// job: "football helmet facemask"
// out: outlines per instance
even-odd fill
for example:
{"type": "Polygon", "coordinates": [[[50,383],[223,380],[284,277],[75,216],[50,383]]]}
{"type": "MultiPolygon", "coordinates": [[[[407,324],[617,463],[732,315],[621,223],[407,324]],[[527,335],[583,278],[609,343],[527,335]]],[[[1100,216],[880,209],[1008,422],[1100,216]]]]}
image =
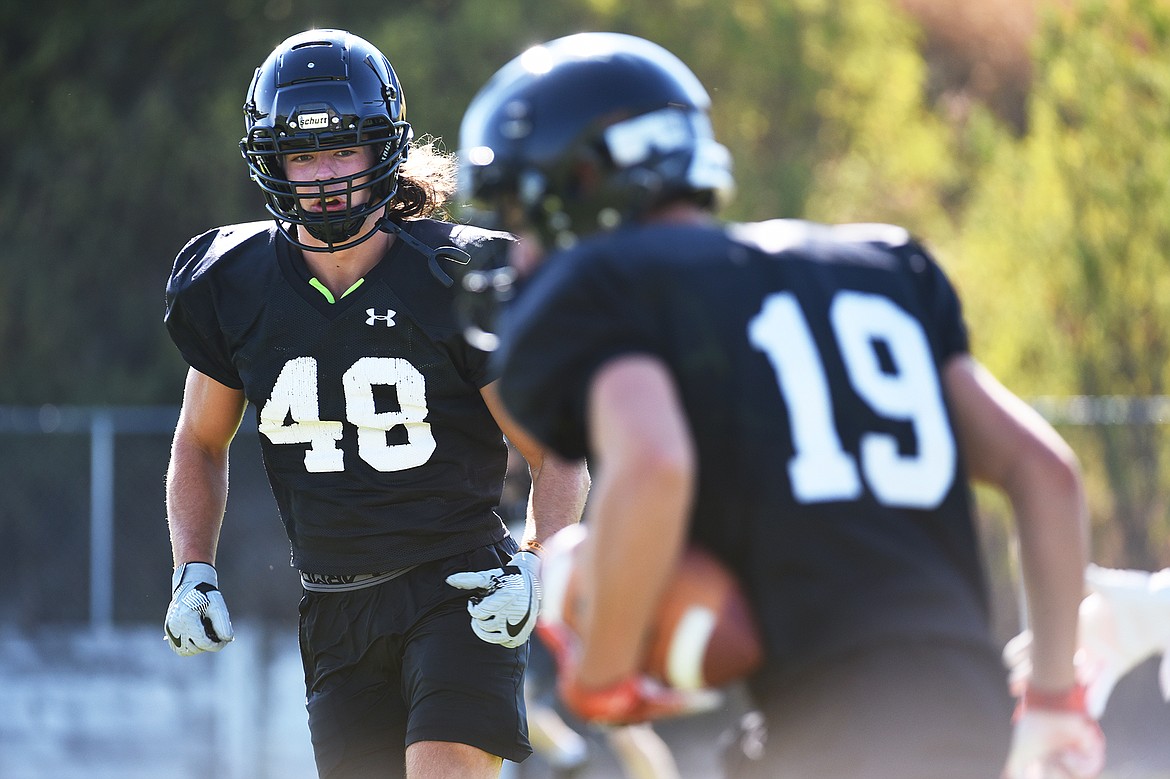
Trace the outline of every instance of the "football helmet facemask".
{"type": "Polygon", "coordinates": [[[502,228],[517,231],[530,227],[547,247],[566,248],[582,236],[635,219],[649,209],[678,198],[690,198],[714,210],[730,196],[734,186],[728,150],[715,141],[709,116],[710,100],[705,88],[683,62],[660,46],[638,37],[615,33],[579,33],[529,49],[499,70],[475,97],[466,112],[460,129],[459,180],[461,200],[498,216],[502,228]]]}
{"type": "Polygon", "coordinates": [[[267,209],[293,244],[310,251],[339,251],[359,244],[376,233],[378,219],[367,224],[368,216],[383,211],[398,191],[398,168],[406,158],[413,134],[406,117],[406,106],[401,85],[388,59],[373,44],[344,30],[310,30],[290,37],[274,49],[253,76],[244,107],[246,134],[239,143],[251,176],[264,194],[267,209]],[[373,164],[352,176],[296,183],[285,174],[284,155],[301,152],[316,152],[362,146],[373,147],[373,164]],[[344,208],[313,211],[302,208],[298,198],[304,199],[306,183],[324,199],[326,195],[344,200],[344,208]],[[298,225],[324,245],[308,245],[298,237],[298,225]]]}

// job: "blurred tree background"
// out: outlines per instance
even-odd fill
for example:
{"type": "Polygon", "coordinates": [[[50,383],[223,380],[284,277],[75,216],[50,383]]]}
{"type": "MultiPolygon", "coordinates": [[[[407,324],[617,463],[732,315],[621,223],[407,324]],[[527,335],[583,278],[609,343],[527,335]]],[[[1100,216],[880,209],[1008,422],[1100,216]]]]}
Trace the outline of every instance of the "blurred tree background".
{"type": "MultiPolygon", "coordinates": [[[[587,0],[487,2],[432,0],[324,4],[299,0],[206,0],[198,4],[140,0],[116,14],[100,0],[49,3],[32,13],[16,0],[0,0],[1,157],[8,179],[0,197],[0,404],[178,404],[185,368],[162,327],[163,288],[173,257],[188,238],[218,224],[266,218],[238,152],[244,92],[255,67],[284,37],[309,27],[346,27],[381,46],[402,78],[415,133],[436,135],[454,150],[463,109],[491,72],[532,43],[589,28],[648,36],[673,50],[694,69],[713,95],[717,133],[736,155],[739,195],[726,214],[732,220],[800,216],[830,221],[888,221],[905,225],[932,246],[964,297],[976,355],[1024,397],[1163,395],[1170,373],[1170,275],[1163,271],[1170,240],[1170,2],[1159,0],[743,0],[725,4],[692,0],[587,0]]],[[[1077,446],[1090,477],[1097,561],[1139,568],[1170,565],[1166,435],[1162,424],[1061,428],[1077,446]]],[[[993,570],[1010,566],[1002,510],[993,499],[984,503],[993,570]]]]}

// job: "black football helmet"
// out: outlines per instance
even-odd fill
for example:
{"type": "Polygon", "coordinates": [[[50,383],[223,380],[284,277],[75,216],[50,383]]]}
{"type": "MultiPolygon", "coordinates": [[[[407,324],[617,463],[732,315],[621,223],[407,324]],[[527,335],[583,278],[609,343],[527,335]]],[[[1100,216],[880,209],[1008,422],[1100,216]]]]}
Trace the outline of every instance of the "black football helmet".
{"type": "Polygon", "coordinates": [[[376,227],[364,227],[367,217],[384,209],[398,191],[398,168],[406,158],[412,138],[402,87],[388,59],[370,42],[343,30],[321,29],[296,34],[277,46],[254,74],[244,106],[246,134],[239,144],[252,178],[264,193],[267,208],[291,242],[306,250],[336,251],[357,245],[375,233],[376,227]],[[325,193],[345,198],[345,210],[313,212],[300,208],[293,186],[300,184],[303,194],[305,182],[292,182],[284,172],[283,155],[304,151],[321,151],[371,145],[375,152],[373,165],[356,175],[311,182],[324,198],[325,193]],[[298,224],[326,246],[309,246],[297,238],[298,224]],[[355,203],[355,194],[369,190],[365,202],[355,203]]]}
{"type": "Polygon", "coordinates": [[[563,247],[598,229],[610,229],[672,199],[686,197],[714,209],[730,195],[734,186],[729,151],[715,141],[709,116],[710,98],[699,80],[674,54],[645,39],[621,33],[578,33],[529,49],[499,70],[478,93],[465,113],[460,130],[459,177],[461,200],[498,216],[504,229],[533,228],[547,247],[563,247]]]}

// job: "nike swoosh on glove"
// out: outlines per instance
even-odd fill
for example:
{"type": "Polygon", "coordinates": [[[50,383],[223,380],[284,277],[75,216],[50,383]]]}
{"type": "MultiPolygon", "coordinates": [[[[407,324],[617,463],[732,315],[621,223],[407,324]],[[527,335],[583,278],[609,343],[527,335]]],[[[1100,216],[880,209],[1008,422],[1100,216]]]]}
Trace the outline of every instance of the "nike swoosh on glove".
{"type": "Polygon", "coordinates": [[[536,554],[528,551],[519,551],[503,567],[483,571],[455,573],[445,578],[448,584],[459,589],[478,591],[467,601],[473,631],[481,640],[511,648],[519,647],[528,639],[536,624],[540,608],[542,589],[538,574],[540,561],[536,554]]]}
{"type": "Polygon", "coordinates": [[[206,563],[185,563],[175,570],[172,579],[173,594],[165,619],[165,637],[173,650],[180,656],[188,656],[207,651],[218,652],[235,638],[225,602],[218,588],[218,577],[214,567],[206,563]]]}

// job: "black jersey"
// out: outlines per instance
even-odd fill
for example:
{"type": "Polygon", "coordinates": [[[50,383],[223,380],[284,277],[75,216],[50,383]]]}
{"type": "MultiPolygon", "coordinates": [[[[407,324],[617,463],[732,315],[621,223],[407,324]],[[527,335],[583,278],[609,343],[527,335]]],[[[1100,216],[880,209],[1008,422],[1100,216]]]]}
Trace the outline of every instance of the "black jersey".
{"type": "MultiPolygon", "coordinates": [[[[222,227],[193,239],[178,255],[167,289],[166,325],[189,365],[229,387],[241,388],[255,407],[265,466],[291,543],[293,565],[305,571],[327,574],[355,574],[389,570],[451,555],[500,540],[507,530],[496,512],[508,459],[505,441],[478,390],[493,379],[485,354],[467,345],[453,316],[453,290],[437,281],[424,257],[400,238],[356,288],[332,304],[310,284],[304,257],[281,236],[272,221],[222,227]]],[[[431,220],[404,221],[403,228],[427,246],[457,246],[488,267],[503,262],[507,235],[431,220]]]]}
{"type": "Polygon", "coordinates": [[[949,357],[968,351],[967,336],[956,294],[931,256],[900,228],[886,225],[825,226],[790,219],[753,224],[698,227],[641,225],[594,237],[543,265],[515,303],[502,324],[500,391],[508,410],[539,439],[567,458],[588,456],[585,406],[588,381],[600,363],[623,353],[648,353],[664,360],[676,380],[697,447],[699,470],[691,536],[716,552],[742,575],[763,622],[770,657],[792,668],[817,655],[911,635],[985,642],[989,640],[987,601],[968,491],[939,371],[949,357]]]}

